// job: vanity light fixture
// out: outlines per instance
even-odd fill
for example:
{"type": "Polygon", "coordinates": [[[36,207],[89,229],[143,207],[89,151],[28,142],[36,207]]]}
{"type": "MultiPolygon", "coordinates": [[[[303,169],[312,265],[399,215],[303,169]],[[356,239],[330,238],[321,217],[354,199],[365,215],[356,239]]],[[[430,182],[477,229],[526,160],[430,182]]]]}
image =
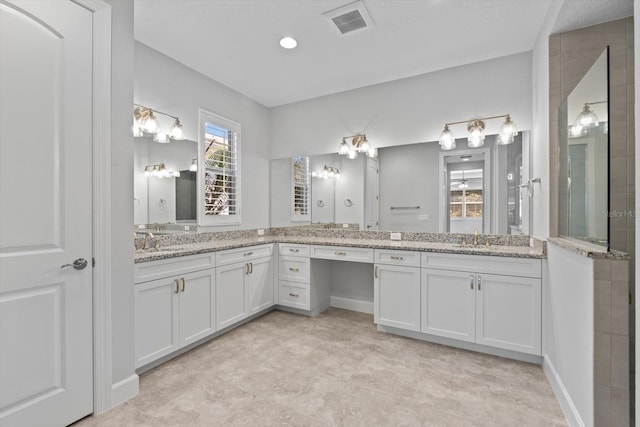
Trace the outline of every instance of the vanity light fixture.
{"type": "Polygon", "coordinates": [[[144,174],[145,177],[170,178],[173,177],[180,177],[180,171],[171,171],[166,169],[164,163],[154,165],[148,165],[145,167],[144,174]]]}
{"type": "Polygon", "coordinates": [[[355,159],[358,157],[358,153],[362,153],[371,158],[377,157],[378,153],[377,149],[372,147],[369,143],[365,134],[357,134],[355,135],[343,137],[338,152],[339,155],[346,155],[348,159],[355,159]]]}
{"type": "Polygon", "coordinates": [[[575,121],[574,126],[580,126],[586,129],[597,127],[599,124],[598,118],[596,114],[590,107],[592,105],[604,103],[608,101],[599,101],[597,102],[587,102],[585,103],[582,111],[578,115],[575,121]]]}
{"type": "Polygon", "coordinates": [[[500,129],[497,139],[497,145],[505,145],[513,143],[515,137],[518,133],[516,125],[511,119],[510,114],[499,115],[473,119],[469,121],[461,121],[445,123],[444,128],[440,136],[439,141],[442,150],[452,150],[456,148],[455,138],[449,126],[466,123],[468,132],[468,147],[473,148],[478,148],[484,145],[485,136],[484,132],[485,126],[485,120],[500,118],[506,118],[500,129]]]}
{"type": "Polygon", "coordinates": [[[144,136],[145,133],[154,135],[154,141],[162,143],[170,142],[168,139],[175,140],[184,140],[184,134],[183,127],[178,117],[156,110],[138,104],[134,104],[134,114],[133,136],[138,137],[144,136]],[[160,124],[155,114],[155,113],[164,115],[174,119],[174,122],[168,133],[160,133],[160,124]]]}
{"type": "Polygon", "coordinates": [[[465,179],[464,174],[464,169],[462,172],[462,179],[458,185],[458,188],[463,189],[465,189],[469,187],[469,185],[468,180],[465,179]]]}
{"type": "Polygon", "coordinates": [[[322,171],[318,172],[312,172],[312,177],[317,178],[323,179],[336,178],[340,178],[340,173],[339,169],[331,166],[325,165],[322,171]]]}

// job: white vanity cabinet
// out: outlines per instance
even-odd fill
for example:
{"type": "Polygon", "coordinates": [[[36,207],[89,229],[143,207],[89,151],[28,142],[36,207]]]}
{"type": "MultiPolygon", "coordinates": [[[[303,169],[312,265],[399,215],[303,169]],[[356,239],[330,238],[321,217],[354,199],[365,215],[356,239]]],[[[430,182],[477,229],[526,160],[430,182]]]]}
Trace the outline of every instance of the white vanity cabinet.
{"type": "Polygon", "coordinates": [[[204,254],[136,264],[135,271],[136,275],[135,296],[135,317],[136,367],[143,366],[179,349],[216,332],[215,317],[215,275],[213,254],[204,254]]]}
{"type": "Polygon", "coordinates": [[[518,352],[541,355],[541,261],[537,259],[463,255],[429,254],[425,253],[422,260],[421,297],[422,312],[421,332],[518,352]]]}
{"type": "Polygon", "coordinates": [[[375,249],[374,254],[376,262],[374,269],[374,323],[412,331],[420,331],[421,327],[420,318],[421,318],[420,301],[421,288],[420,253],[416,252],[389,250],[381,250],[375,249]]]}
{"type": "Polygon", "coordinates": [[[310,247],[307,245],[280,243],[279,248],[278,283],[278,305],[297,309],[307,311],[311,309],[311,274],[310,247]]]}
{"type": "Polygon", "coordinates": [[[236,323],[251,315],[268,308],[274,305],[274,296],[272,276],[272,244],[220,251],[217,256],[216,281],[216,324],[218,331],[236,323]]]}

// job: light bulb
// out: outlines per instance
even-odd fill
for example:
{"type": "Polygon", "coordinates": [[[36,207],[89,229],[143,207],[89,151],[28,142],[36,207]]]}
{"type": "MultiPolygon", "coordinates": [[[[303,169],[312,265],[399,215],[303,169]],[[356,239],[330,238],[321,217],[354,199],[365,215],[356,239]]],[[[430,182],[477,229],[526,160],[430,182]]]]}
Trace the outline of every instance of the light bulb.
{"type": "Polygon", "coordinates": [[[364,138],[364,139],[360,146],[358,147],[358,151],[361,153],[368,153],[371,148],[372,148],[365,137],[364,138]]]}
{"type": "Polygon", "coordinates": [[[343,137],[342,143],[341,141],[340,146],[338,154],[341,155],[346,155],[349,153],[350,149],[349,145],[347,143],[343,137]]]}
{"type": "Polygon", "coordinates": [[[445,123],[444,129],[440,136],[439,141],[442,150],[452,150],[456,148],[456,143],[455,138],[452,131],[448,127],[445,123]]]}
{"type": "Polygon", "coordinates": [[[144,171],[144,175],[145,177],[149,177],[151,176],[151,172],[152,168],[151,166],[146,166],[144,171]]]}
{"type": "Polygon", "coordinates": [[[371,158],[377,158],[378,156],[378,149],[376,148],[371,147],[367,153],[368,157],[371,158]]]}
{"type": "Polygon", "coordinates": [[[573,137],[573,138],[582,136],[582,135],[586,134],[586,130],[580,125],[572,125],[574,126],[569,126],[569,137],[573,137]]]}
{"type": "Polygon", "coordinates": [[[142,130],[138,124],[134,121],[133,127],[132,128],[133,136],[136,137],[143,137],[144,135],[143,131],[142,130]]]}
{"type": "Polygon", "coordinates": [[[587,129],[591,128],[596,127],[600,124],[599,123],[597,115],[591,110],[589,105],[586,102],[583,109],[579,114],[576,120],[575,125],[579,125],[587,129]]]}
{"type": "Polygon", "coordinates": [[[354,149],[351,150],[350,149],[347,155],[347,158],[351,160],[357,159],[358,155],[358,152],[354,149]]]}
{"type": "Polygon", "coordinates": [[[501,125],[498,136],[497,141],[497,145],[505,145],[510,144],[514,142],[515,136],[517,136],[518,132],[514,122],[513,122],[508,114],[505,122],[501,125]]]}
{"type": "Polygon", "coordinates": [[[482,147],[484,144],[485,135],[484,134],[484,123],[480,120],[474,120],[468,124],[469,137],[468,138],[468,147],[475,148],[482,147]]]}
{"type": "Polygon", "coordinates": [[[159,123],[158,119],[154,115],[152,110],[149,110],[148,114],[141,120],[141,125],[144,132],[154,134],[158,132],[159,128],[159,123]]]}
{"type": "Polygon", "coordinates": [[[297,41],[292,37],[288,36],[281,38],[280,42],[280,46],[286,49],[292,49],[296,47],[297,45],[297,41]]]}
{"type": "Polygon", "coordinates": [[[183,127],[181,123],[180,122],[179,118],[176,118],[174,123],[171,128],[169,133],[169,137],[174,140],[185,140],[184,136],[183,127]]]}
{"type": "Polygon", "coordinates": [[[197,159],[193,159],[189,169],[192,173],[193,172],[197,171],[198,168],[197,159]]]}

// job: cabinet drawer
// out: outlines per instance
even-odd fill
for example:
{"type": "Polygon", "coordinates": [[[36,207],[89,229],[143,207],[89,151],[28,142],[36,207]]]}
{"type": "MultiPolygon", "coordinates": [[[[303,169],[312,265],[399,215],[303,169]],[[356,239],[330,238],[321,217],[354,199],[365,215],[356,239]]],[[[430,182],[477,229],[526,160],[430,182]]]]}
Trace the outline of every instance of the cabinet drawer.
{"type": "Polygon", "coordinates": [[[373,263],[373,249],[332,246],[311,246],[311,257],[315,258],[335,260],[356,262],[369,263],[373,263]]]}
{"type": "Polygon", "coordinates": [[[422,268],[428,268],[479,273],[486,273],[524,277],[541,278],[541,260],[528,258],[520,258],[493,256],[463,255],[450,254],[422,253],[422,257],[421,264],[422,268]]]}
{"type": "Polygon", "coordinates": [[[254,260],[258,258],[271,256],[272,254],[273,244],[263,245],[246,247],[226,250],[218,252],[216,258],[217,266],[229,265],[230,264],[254,260]]]}
{"type": "Polygon", "coordinates": [[[306,310],[310,310],[310,284],[305,284],[283,281],[279,281],[279,304],[290,307],[306,310]]]}
{"type": "Polygon", "coordinates": [[[140,283],[167,277],[179,275],[191,272],[210,268],[215,266],[215,253],[210,253],[172,258],[164,260],[153,261],[134,264],[134,283],[140,283]]]}
{"type": "Polygon", "coordinates": [[[375,263],[380,264],[420,267],[421,259],[421,253],[416,251],[404,251],[381,249],[377,249],[374,251],[375,263]]]}
{"type": "Polygon", "coordinates": [[[291,281],[305,283],[310,283],[310,258],[283,256],[279,257],[279,279],[287,281],[291,281]]]}
{"type": "Polygon", "coordinates": [[[293,244],[283,243],[279,243],[279,254],[283,256],[294,256],[309,257],[310,253],[310,249],[309,245],[293,244]]]}

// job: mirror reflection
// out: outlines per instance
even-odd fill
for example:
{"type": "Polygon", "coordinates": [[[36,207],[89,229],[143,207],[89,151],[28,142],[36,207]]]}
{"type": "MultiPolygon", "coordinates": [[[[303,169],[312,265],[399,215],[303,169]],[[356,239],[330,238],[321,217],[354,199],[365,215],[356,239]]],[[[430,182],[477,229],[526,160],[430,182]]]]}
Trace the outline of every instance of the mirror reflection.
{"type": "Polygon", "coordinates": [[[352,160],[337,153],[272,160],[271,200],[272,225],[276,227],[307,224],[333,225],[354,224],[360,229],[429,232],[472,233],[476,230],[486,234],[529,234],[529,197],[526,187],[528,180],[528,132],[521,132],[510,145],[497,145],[495,135],[487,135],[483,148],[469,149],[464,138],[458,141],[456,150],[442,151],[437,143],[423,143],[379,148],[377,158],[362,156],[352,160]],[[301,171],[308,160],[311,187],[308,202],[302,202],[301,171]],[[307,203],[310,208],[310,218],[302,214],[307,203]]]}
{"type": "Polygon", "coordinates": [[[608,50],[605,50],[579,82],[560,107],[560,149],[559,234],[564,237],[573,238],[596,245],[608,247],[608,147],[608,50]]]}
{"type": "Polygon", "coordinates": [[[197,149],[197,143],[189,140],[175,141],[168,143],[155,143],[151,137],[137,137],[134,141],[134,224],[173,223],[195,224],[197,209],[196,201],[197,149]]]}

